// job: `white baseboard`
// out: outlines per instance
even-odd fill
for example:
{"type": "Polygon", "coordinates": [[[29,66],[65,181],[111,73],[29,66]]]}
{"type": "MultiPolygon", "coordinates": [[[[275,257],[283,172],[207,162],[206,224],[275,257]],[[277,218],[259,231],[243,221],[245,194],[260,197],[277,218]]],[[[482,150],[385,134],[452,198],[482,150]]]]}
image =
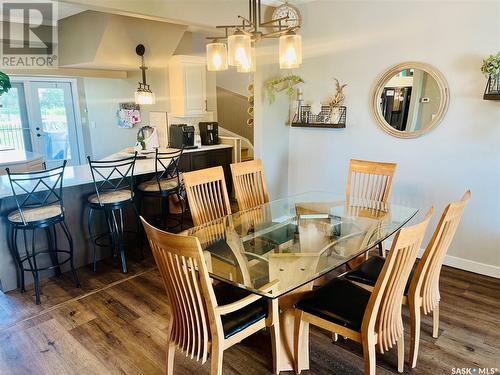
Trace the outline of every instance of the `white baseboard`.
{"type": "MultiPolygon", "coordinates": [[[[475,273],[500,279],[500,267],[492,265],[482,263],[470,260],[449,255],[446,255],[443,264],[447,266],[475,273]]],[[[418,256],[420,259],[425,249],[421,249],[418,256]]]]}

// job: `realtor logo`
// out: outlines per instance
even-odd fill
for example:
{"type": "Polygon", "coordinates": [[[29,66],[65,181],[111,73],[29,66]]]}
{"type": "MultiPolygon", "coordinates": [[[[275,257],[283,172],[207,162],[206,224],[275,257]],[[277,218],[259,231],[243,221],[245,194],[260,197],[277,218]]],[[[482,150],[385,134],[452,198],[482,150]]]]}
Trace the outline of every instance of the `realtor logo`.
{"type": "Polygon", "coordinates": [[[50,68],[57,67],[57,3],[45,1],[33,1],[29,2],[15,1],[6,1],[0,0],[1,4],[2,25],[1,46],[2,52],[0,64],[4,68],[20,68],[24,69],[35,68],[50,68]]]}

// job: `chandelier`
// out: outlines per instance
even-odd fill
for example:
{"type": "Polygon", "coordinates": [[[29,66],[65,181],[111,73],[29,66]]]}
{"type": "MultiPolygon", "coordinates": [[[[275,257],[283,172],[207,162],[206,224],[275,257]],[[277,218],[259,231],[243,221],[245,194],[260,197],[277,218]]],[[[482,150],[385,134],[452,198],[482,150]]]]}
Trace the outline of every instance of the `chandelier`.
{"type": "Polygon", "coordinates": [[[225,35],[220,37],[206,37],[213,42],[207,44],[206,48],[207,66],[207,71],[225,71],[230,66],[236,67],[237,71],[243,73],[254,72],[256,64],[255,59],[255,44],[262,39],[271,38],[279,38],[279,63],[281,69],[298,68],[302,62],[302,47],[301,36],[295,33],[301,25],[292,26],[286,25],[291,21],[296,21],[288,15],[277,17],[267,21],[262,21],[261,8],[261,0],[249,0],[249,17],[237,16],[241,24],[216,26],[216,28],[225,30],[225,35]],[[261,28],[273,28],[271,32],[263,32],[261,28]]]}
{"type": "Polygon", "coordinates": [[[140,44],[136,47],[136,54],[141,57],[141,64],[140,69],[142,73],[142,82],[139,82],[139,86],[135,93],[135,104],[146,105],[155,104],[155,94],[151,91],[150,86],[147,82],[146,77],[146,70],[149,69],[145,66],[144,59],[145,49],[144,45],[140,44]]]}

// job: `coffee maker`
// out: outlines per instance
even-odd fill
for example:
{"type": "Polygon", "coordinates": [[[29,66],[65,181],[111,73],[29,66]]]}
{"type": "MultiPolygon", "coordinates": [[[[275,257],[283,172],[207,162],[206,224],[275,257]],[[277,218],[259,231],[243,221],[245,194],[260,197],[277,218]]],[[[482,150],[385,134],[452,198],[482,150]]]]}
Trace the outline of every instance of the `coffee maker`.
{"type": "Polygon", "coordinates": [[[169,130],[169,143],[170,147],[175,148],[182,149],[180,148],[189,149],[193,149],[198,147],[194,143],[195,134],[195,130],[194,126],[189,126],[185,124],[171,124],[169,130]]]}
{"type": "Polygon", "coordinates": [[[216,122],[200,122],[199,125],[200,134],[201,140],[201,144],[204,145],[215,145],[219,144],[218,127],[218,123],[216,122]]]}

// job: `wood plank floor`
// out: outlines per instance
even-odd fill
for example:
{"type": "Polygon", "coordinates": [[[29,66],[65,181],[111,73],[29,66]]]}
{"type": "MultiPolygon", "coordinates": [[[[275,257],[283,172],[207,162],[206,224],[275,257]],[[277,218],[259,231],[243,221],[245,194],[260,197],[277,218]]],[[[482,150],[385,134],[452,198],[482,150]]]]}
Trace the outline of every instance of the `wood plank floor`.
{"type": "MultiPolygon", "coordinates": [[[[150,255],[144,260],[134,260],[131,253],[129,264],[130,273],[124,275],[119,272],[119,267],[110,260],[99,262],[96,275],[87,267],[78,270],[83,286],[80,290],[73,286],[68,274],[61,279],[51,279],[44,283],[42,305],[35,306],[32,289],[24,294],[15,291],[0,295],[0,374],[163,374],[165,367],[165,330],[169,316],[168,303],[159,274],[150,255]]],[[[437,340],[431,337],[431,317],[423,316],[419,362],[417,368],[410,371],[407,365],[404,372],[414,374],[452,374],[452,367],[500,367],[500,280],[444,267],[441,280],[442,299],[440,336],[437,340]]],[[[363,374],[362,347],[350,341],[331,342],[329,334],[314,327],[311,331],[311,369],[302,374],[363,374]]],[[[224,352],[224,374],[259,375],[271,373],[271,352],[269,335],[263,331],[224,352]]],[[[210,374],[209,362],[202,366],[177,351],[175,361],[175,374],[210,374]]],[[[377,356],[377,374],[396,373],[396,350],[377,356]]],[[[405,343],[408,350],[408,336],[405,343]]]]}

